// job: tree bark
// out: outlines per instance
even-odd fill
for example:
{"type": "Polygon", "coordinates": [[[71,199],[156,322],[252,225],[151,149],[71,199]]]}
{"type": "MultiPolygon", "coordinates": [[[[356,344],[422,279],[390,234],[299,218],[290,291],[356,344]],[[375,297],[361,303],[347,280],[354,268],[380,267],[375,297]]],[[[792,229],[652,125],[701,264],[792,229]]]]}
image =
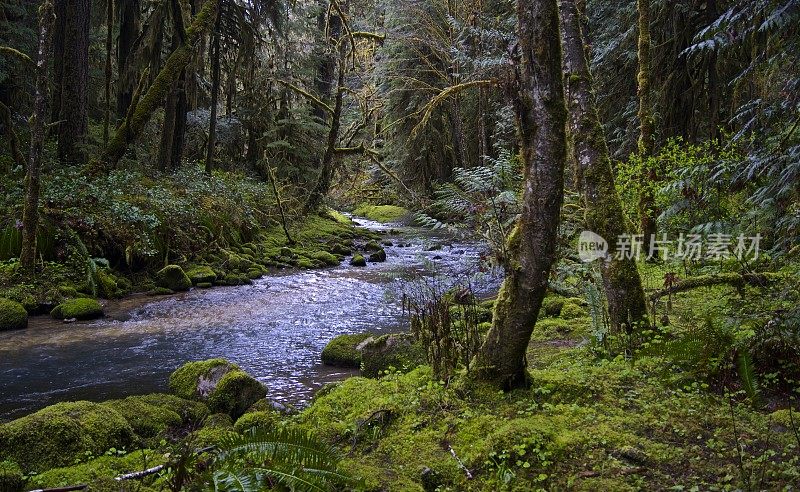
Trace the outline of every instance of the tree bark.
{"type": "MultiPolygon", "coordinates": [[[[184,68],[177,80],[173,83],[164,105],[164,117],[159,154],[159,161],[162,171],[168,171],[179,168],[182,155],[186,118],[186,97],[185,92],[186,72],[184,68]]],[[[177,51],[185,41],[185,30],[180,2],[176,0],[171,0],[170,5],[174,28],[172,39],[172,51],[177,51]]]]}
{"type": "MultiPolygon", "coordinates": [[[[561,0],[561,17],[562,45],[567,86],[566,90],[569,113],[569,128],[572,136],[573,150],[578,168],[579,184],[582,191],[586,210],[585,219],[587,228],[613,244],[620,235],[628,233],[620,201],[616,190],[610,156],[598,114],[595,98],[592,89],[592,78],[586,54],[585,43],[581,30],[581,15],[576,5],[576,0],[561,0]]],[[[647,305],[639,274],[634,259],[618,259],[611,254],[601,261],[601,273],[608,304],[609,316],[613,327],[618,329],[624,326],[628,330],[647,322],[647,305]]]]}
{"type": "Polygon", "coordinates": [[[64,164],[74,164],[82,162],[85,158],[81,149],[88,127],[88,108],[89,48],[90,20],[91,12],[89,0],[64,0],[63,51],[62,73],[59,93],[58,128],[58,159],[64,164]]]}
{"type": "Polygon", "coordinates": [[[112,67],[113,34],[114,20],[114,0],[106,0],[106,25],[107,29],[106,36],[106,56],[104,73],[105,79],[104,93],[105,99],[105,108],[103,132],[103,144],[107,145],[109,137],[109,131],[111,116],[111,89],[112,67]]]}
{"type": "Polygon", "coordinates": [[[117,51],[117,101],[116,105],[118,117],[122,118],[126,114],[131,101],[137,80],[135,74],[129,73],[131,60],[130,59],[132,49],[139,32],[140,12],[139,0],[118,0],[119,10],[119,33],[117,51]]]}
{"type": "Polygon", "coordinates": [[[102,157],[102,161],[107,165],[113,167],[121,159],[130,143],[137,137],[149,120],[152,114],[160,105],[171,89],[174,82],[180,78],[181,74],[192,59],[195,47],[200,40],[212,27],[220,0],[207,0],[200,12],[194,19],[186,34],[186,41],[170,55],[153,83],[132,110],[127,111],[129,115],[121,122],[102,157]]]}
{"type": "Polygon", "coordinates": [[[220,44],[221,16],[218,12],[214,28],[211,55],[212,74],[209,131],[207,145],[205,165],[205,172],[210,175],[214,167],[214,160],[216,141],[216,133],[218,106],[218,102],[220,87],[220,44]]]}
{"type": "MultiPolygon", "coordinates": [[[[638,20],[638,59],[639,69],[637,77],[638,86],[637,91],[639,105],[638,114],[640,125],[640,133],[638,141],[638,151],[642,160],[646,162],[647,158],[652,156],[655,147],[654,130],[654,119],[652,107],[651,86],[651,47],[650,24],[650,0],[637,0],[638,20]]],[[[639,209],[641,228],[646,244],[657,233],[656,222],[655,198],[649,186],[645,186],[640,196],[639,209]]],[[[643,170],[644,174],[642,177],[643,183],[651,183],[657,179],[657,170],[651,166],[643,170]]]]}
{"type": "Polygon", "coordinates": [[[35,264],[39,215],[38,210],[39,204],[41,165],[47,115],[50,54],[55,16],[52,0],[45,0],[39,10],[39,36],[37,58],[34,106],[34,111],[30,125],[31,131],[30,154],[27,165],[25,201],[23,214],[22,247],[20,262],[23,269],[27,271],[32,271],[35,264]]]}
{"type": "Polygon", "coordinates": [[[508,240],[510,259],[506,266],[507,273],[495,305],[492,327],[476,358],[475,366],[481,379],[491,381],[506,390],[526,386],[528,382],[525,358],[528,345],[548,283],[548,279],[556,253],[557,232],[562,201],[566,143],[565,133],[566,111],[564,100],[557,0],[517,0],[519,46],[522,56],[522,65],[517,68],[518,92],[512,95],[522,143],[522,154],[525,167],[522,209],[517,225],[508,240]]]}

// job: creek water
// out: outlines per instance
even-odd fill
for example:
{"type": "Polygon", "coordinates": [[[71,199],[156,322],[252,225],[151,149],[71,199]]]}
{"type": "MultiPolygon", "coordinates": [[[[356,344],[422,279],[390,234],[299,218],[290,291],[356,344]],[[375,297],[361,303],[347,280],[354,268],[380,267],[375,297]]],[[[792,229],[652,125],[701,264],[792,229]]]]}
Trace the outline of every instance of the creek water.
{"type": "MultiPolygon", "coordinates": [[[[132,297],[106,306],[107,318],[93,322],[65,324],[43,317],[32,318],[28,330],[0,333],[0,422],[60,401],[85,399],[95,401],[167,390],[168,374],[186,361],[221,357],[236,363],[267,386],[269,399],[287,406],[303,407],[320,386],[358,373],[321,365],[320,353],[328,341],[339,334],[364,332],[385,333],[407,330],[400,299],[408,283],[431,276],[435,271],[455,279],[478,271],[482,246],[477,242],[461,242],[420,229],[382,225],[357,218],[360,226],[380,231],[394,244],[386,247],[388,261],[357,268],[345,261],[338,267],[312,271],[280,273],[255,281],[253,285],[192,291],[163,298],[132,297]]],[[[499,279],[489,274],[478,281],[477,291],[495,290],[499,279]]]]}

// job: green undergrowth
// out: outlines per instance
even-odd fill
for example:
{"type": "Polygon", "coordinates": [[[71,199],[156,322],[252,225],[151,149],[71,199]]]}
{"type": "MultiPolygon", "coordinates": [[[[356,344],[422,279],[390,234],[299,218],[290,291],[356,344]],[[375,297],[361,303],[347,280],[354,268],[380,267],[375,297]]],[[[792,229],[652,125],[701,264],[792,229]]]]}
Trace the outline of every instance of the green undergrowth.
{"type": "Polygon", "coordinates": [[[609,359],[597,358],[586,341],[590,332],[589,317],[549,318],[539,322],[529,349],[531,388],[506,394],[474,382],[464,375],[447,386],[434,380],[427,365],[406,374],[394,374],[380,379],[350,378],[318,398],[295,420],[350,454],[343,464],[352,473],[366,480],[369,490],[442,490],[668,490],[732,490],[749,487],[780,489],[800,480],[798,442],[789,424],[788,411],[755,410],[740,394],[730,400],[724,395],[710,392],[700,384],[686,384],[682,378],[665,375],[663,369],[667,362],[663,357],[642,357],[632,361],[620,357],[609,359]],[[453,453],[474,476],[470,480],[453,453]]]}
{"type": "Polygon", "coordinates": [[[354,210],[354,214],[377,222],[383,223],[400,222],[410,217],[410,213],[408,209],[393,205],[377,205],[361,204],[354,210]]]}

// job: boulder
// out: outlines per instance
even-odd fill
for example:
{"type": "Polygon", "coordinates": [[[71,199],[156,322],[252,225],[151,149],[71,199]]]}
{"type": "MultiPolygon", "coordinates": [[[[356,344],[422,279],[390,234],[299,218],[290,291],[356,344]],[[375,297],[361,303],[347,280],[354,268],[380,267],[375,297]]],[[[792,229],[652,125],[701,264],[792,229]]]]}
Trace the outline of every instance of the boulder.
{"type": "Polygon", "coordinates": [[[185,272],[192,284],[196,286],[200,284],[210,284],[217,280],[217,275],[211,267],[206,265],[194,265],[185,272]]]}
{"type": "Polygon", "coordinates": [[[192,399],[205,402],[212,413],[225,413],[236,419],[245,412],[253,403],[266,396],[266,388],[259,382],[243,371],[237,366],[223,359],[212,359],[204,361],[190,362],[180,367],[170,376],[169,383],[172,392],[181,398],[192,399]]]}
{"type": "Polygon", "coordinates": [[[109,408],[114,409],[128,421],[137,436],[144,438],[151,438],[164,434],[167,430],[201,422],[208,414],[208,409],[203,403],[184,399],[173,395],[165,394],[151,394],[139,396],[133,396],[120,400],[113,400],[101,403],[109,408]]]}
{"type": "Polygon", "coordinates": [[[126,419],[116,411],[104,405],[85,401],[61,403],[47,407],[33,414],[0,425],[0,459],[10,459],[17,463],[26,473],[34,471],[40,472],[57,467],[71,465],[78,459],[85,458],[87,454],[100,455],[112,447],[121,448],[131,446],[134,442],[134,431],[126,419]]]}
{"type": "Polygon", "coordinates": [[[168,265],[155,274],[155,282],[158,287],[169,289],[176,292],[189,290],[192,286],[192,282],[190,279],[181,267],[177,265],[168,265]]]}
{"type": "Polygon", "coordinates": [[[53,318],[58,319],[67,319],[88,320],[100,318],[104,315],[103,307],[98,301],[88,298],[78,298],[65,301],[54,308],[50,313],[53,318]]]}
{"type": "Polygon", "coordinates": [[[425,351],[421,344],[410,334],[403,333],[399,334],[391,334],[375,337],[369,337],[356,347],[361,353],[361,376],[374,378],[379,377],[391,369],[403,372],[407,372],[425,363],[425,351]]]}
{"type": "Polygon", "coordinates": [[[358,267],[365,267],[367,264],[366,260],[363,255],[359,254],[355,254],[350,261],[350,265],[358,267]]]}
{"type": "Polygon", "coordinates": [[[27,327],[28,321],[28,315],[23,305],[15,301],[4,298],[0,298],[0,331],[22,329],[27,327]]]}
{"type": "Polygon", "coordinates": [[[358,368],[361,364],[361,353],[356,347],[372,335],[366,333],[361,334],[347,334],[338,336],[332,339],[322,351],[321,357],[323,364],[339,367],[347,367],[358,368]]]}
{"type": "Polygon", "coordinates": [[[385,262],[387,258],[387,257],[386,253],[384,249],[380,249],[380,250],[371,254],[370,253],[369,260],[371,262],[385,262]]]}

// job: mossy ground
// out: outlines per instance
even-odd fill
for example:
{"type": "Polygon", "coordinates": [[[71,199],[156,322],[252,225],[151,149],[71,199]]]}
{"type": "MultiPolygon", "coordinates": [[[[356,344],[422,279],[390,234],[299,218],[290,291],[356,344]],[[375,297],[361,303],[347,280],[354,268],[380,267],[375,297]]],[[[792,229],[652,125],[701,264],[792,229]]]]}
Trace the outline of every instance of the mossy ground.
{"type": "Polygon", "coordinates": [[[354,214],[377,222],[384,223],[399,222],[409,217],[410,213],[408,209],[393,205],[377,205],[361,204],[354,210],[354,214]]]}

